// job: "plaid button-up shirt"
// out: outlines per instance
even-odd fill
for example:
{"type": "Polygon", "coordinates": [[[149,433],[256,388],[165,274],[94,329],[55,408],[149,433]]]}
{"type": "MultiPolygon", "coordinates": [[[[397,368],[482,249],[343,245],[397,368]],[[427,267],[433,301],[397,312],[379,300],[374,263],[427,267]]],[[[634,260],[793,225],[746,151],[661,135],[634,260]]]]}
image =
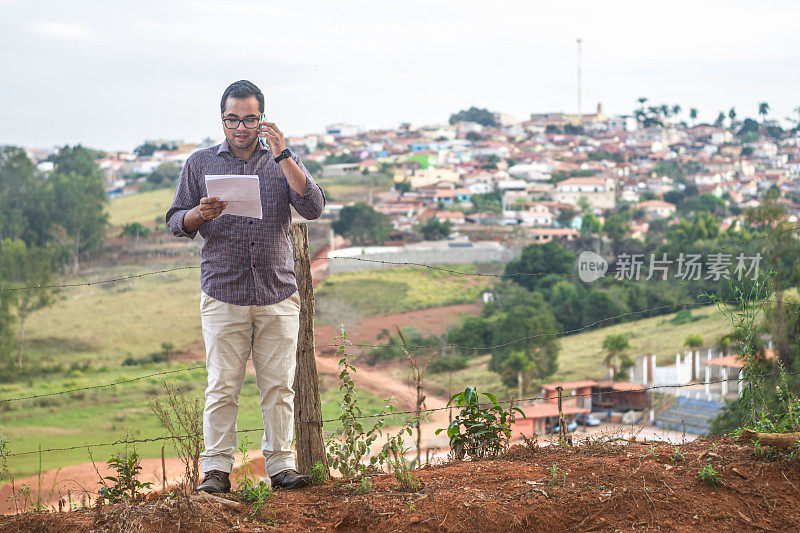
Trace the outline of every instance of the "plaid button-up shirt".
{"type": "Polygon", "coordinates": [[[207,196],[205,176],[217,174],[258,175],[262,202],[262,219],[223,214],[214,220],[203,222],[198,230],[205,240],[201,255],[201,290],[213,298],[235,305],[270,305],[283,301],[297,290],[292,246],[290,238],[291,204],[301,216],[310,220],[320,217],[326,201],[321,187],[316,184],[298,156],[291,156],[306,176],[307,193],[302,196],[290,188],[279,164],[275,163],[270,150],[259,142],[256,150],[246,162],[230,153],[227,141],[219,145],[197,151],[190,156],[181,172],[172,205],[166,214],[166,224],[174,236],[194,238],[197,232],[186,232],[183,222],[186,212],[199,204],[201,199],[207,196]]]}

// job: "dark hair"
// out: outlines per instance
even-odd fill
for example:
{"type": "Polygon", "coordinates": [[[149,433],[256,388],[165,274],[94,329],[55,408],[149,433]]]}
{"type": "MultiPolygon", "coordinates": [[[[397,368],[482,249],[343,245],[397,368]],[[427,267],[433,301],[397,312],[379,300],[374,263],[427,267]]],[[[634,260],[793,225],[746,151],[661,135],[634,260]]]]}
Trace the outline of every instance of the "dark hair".
{"type": "Polygon", "coordinates": [[[254,84],[247,80],[240,80],[229,85],[223,93],[220,105],[221,112],[224,113],[227,100],[230,97],[243,99],[251,96],[255,96],[258,102],[260,111],[262,114],[264,111],[264,96],[260,89],[254,84]]]}

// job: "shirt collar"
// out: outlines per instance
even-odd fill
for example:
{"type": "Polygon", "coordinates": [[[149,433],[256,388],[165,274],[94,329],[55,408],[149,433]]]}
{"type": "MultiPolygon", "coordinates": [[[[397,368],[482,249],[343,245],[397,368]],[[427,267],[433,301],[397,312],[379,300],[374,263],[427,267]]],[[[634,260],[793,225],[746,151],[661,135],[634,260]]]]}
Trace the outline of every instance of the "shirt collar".
{"type": "MultiPolygon", "coordinates": [[[[229,145],[225,138],[218,148],[216,154],[219,155],[224,152],[226,152],[233,155],[230,150],[229,145]]],[[[263,145],[259,139],[257,145],[255,152],[263,151],[267,151],[270,149],[263,145]]]]}

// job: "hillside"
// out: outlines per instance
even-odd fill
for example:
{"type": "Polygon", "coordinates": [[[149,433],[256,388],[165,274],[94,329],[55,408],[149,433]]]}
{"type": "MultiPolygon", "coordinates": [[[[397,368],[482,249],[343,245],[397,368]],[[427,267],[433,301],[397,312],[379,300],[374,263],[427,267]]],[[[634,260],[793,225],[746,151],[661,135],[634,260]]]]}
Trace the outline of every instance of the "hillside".
{"type": "MultiPolygon", "coordinates": [[[[64,289],[55,306],[34,313],[29,321],[26,359],[44,367],[60,366],[61,371],[24,381],[0,384],[0,399],[57,392],[67,389],[105,384],[202,363],[203,348],[197,315],[193,313],[198,299],[199,269],[190,269],[112,284],[64,289]],[[173,362],[120,366],[127,358],[142,361],[161,350],[162,342],[172,343],[177,352],[173,362]],[[153,298],[153,294],[170,294],[169,298],[153,298]]],[[[411,325],[431,334],[441,333],[463,313],[478,313],[479,307],[475,304],[440,307],[456,295],[467,300],[475,298],[483,286],[468,277],[451,278],[438,272],[403,268],[332,276],[318,290],[318,307],[331,316],[339,314],[354,342],[375,343],[382,328],[411,325]],[[354,281],[371,279],[380,284],[403,286],[396,298],[369,299],[375,286],[354,281]],[[342,299],[351,303],[352,314],[343,313],[342,299]],[[374,315],[375,310],[394,310],[400,313],[374,315]],[[405,310],[425,307],[426,312],[405,310]]],[[[159,375],[123,386],[0,405],[3,415],[0,432],[8,437],[12,451],[36,449],[40,442],[46,448],[116,440],[127,434],[138,438],[162,434],[162,430],[145,404],[148,396],[162,392],[159,375]]],[[[689,333],[701,333],[708,342],[727,330],[726,321],[713,306],[693,308],[697,321],[681,325],[671,324],[671,314],[579,333],[561,339],[560,368],[554,381],[604,376],[602,341],[607,333],[631,333],[632,354],[654,351],[662,361],[671,359],[689,333]]],[[[496,373],[486,370],[489,354],[470,359],[470,367],[451,374],[426,374],[427,393],[443,395],[472,384],[505,398],[509,394],[496,373]]],[[[259,427],[257,396],[252,377],[248,377],[243,391],[239,427],[259,427]]],[[[170,382],[179,384],[191,395],[202,395],[206,376],[201,369],[163,376],[170,382]]],[[[42,457],[44,470],[88,461],[85,448],[42,457]]],[[[335,377],[333,373],[323,380],[325,418],[335,418],[339,412],[335,377]]],[[[38,467],[37,455],[19,457],[9,465],[13,475],[32,475],[38,467]]],[[[406,362],[400,359],[376,369],[404,382],[409,371],[406,362]]],[[[331,344],[337,333],[333,323],[317,327],[317,344],[331,344]]],[[[378,409],[384,394],[375,388],[364,392],[368,409],[378,409]]],[[[131,273],[119,267],[94,273],[92,280],[131,273]]],[[[144,444],[140,450],[144,457],[160,456],[160,444],[144,444]]]]}
{"type": "Polygon", "coordinates": [[[187,502],[159,495],[145,502],[127,503],[61,513],[28,513],[0,518],[0,529],[10,533],[81,530],[170,532],[185,531],[375,531],[621,531],[648,530],[673,531],[795,531],[800,520],[797,481],[800,465],[797,459],[765,460],[753,456],[753,447],[737,444],[727,438],[705,439],[677,446],[624,441],[613,444],[608,439],[571,447],[553,445],[544,447],[516,446],[498,459],[446,463],[416,471],[424,487],[417,493],[400,492],[393,475],[373,477],[371,488],[360,493],[354,489],[359,486],[336,483],[294,491],[276,491],[266,505],[261,521],[250,519],[250,506],[238,511],[202,501],[187,502]],[[699,471],[709,465],[719,474],[720,485],[715,489],[697,478],[699,471]]]}

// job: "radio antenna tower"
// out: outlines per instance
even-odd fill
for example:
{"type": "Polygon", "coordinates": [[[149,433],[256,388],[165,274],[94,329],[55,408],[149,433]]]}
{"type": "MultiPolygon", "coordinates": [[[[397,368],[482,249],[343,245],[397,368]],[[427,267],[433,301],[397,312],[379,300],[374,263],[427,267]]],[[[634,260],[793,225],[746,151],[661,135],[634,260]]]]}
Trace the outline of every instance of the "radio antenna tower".
{"type": "Polygon", "coordinates": [[[582,122],[582,120],[581,91],[581,54],[582,38],[576,39],[577,45],[578,72],[578,83],[577,92],[578,114],[582,122]]]}

